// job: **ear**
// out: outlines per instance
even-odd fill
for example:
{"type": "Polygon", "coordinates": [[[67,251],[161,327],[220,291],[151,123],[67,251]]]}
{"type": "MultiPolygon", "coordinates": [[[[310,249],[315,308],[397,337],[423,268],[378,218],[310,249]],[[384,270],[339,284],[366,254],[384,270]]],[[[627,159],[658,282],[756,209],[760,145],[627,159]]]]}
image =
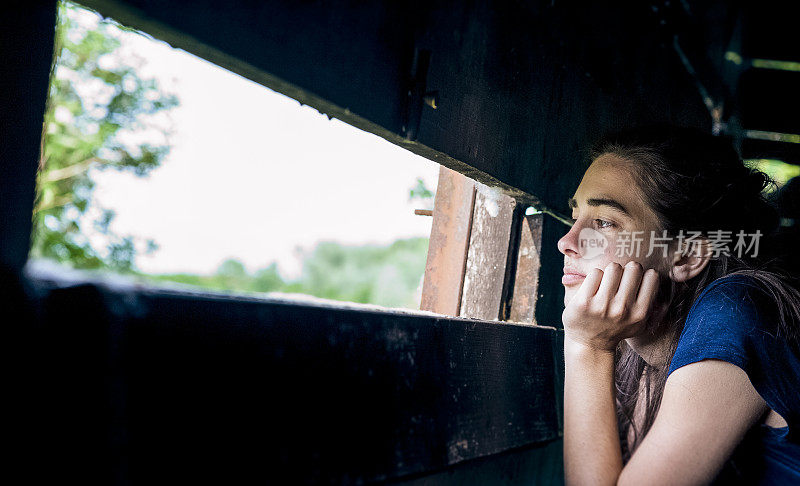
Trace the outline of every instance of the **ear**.
{"type": "Polygon", "coordinates": [[[674,281],[679,282],[684,282],[693,278],[703,271],[709,262],[711,253],[709,250],[709,242],[705,239],[699,239],[687,250],[686,248],[682,253],[679,249],[674,251],[669,273],[670,278],[674,281]]]}

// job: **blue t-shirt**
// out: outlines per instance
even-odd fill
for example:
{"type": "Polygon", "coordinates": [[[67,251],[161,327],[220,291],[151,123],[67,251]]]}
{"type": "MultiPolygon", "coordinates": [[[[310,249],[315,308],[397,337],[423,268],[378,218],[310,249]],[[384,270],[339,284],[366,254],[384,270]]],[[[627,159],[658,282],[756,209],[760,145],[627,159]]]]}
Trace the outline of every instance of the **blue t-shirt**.
{"type": "Polygon", "coordinates": [[[777,337],[778,316],[776,306],[752,278],[744,275],[730,275],[712,282],[700,295],[691,308],[667,374],[681,367],[705,359],[718,359],[732,363],[745,371],[754,387],[770,408],[780,414],[787,421],[788,427],[772,428],[759,423],[747,433],[715,481],[721,484],[800,484],[800,351],[783,337],[777,337]]]}

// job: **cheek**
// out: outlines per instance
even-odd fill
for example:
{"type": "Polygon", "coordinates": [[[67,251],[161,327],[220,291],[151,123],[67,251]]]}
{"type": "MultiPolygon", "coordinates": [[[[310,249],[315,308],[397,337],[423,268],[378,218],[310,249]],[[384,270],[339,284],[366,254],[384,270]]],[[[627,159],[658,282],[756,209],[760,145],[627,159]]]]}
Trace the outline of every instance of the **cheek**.
{"type": "Polygon", "coordinates": [[[617,248],[617,241],[614,234],[608,236],[607,245],[602,253],[596,257],[586,262],[590,264],[584,270],[587,272],[594,268],[604,270],[609,263],[616,263],[622,266],[631,261],[639,262],[645,268],[659,268],[655,265],[661,265],[663,259],[658,255],[654,254],[648,257],[647,256],[649,241],[642,241],[639,252],[632,251],[630,256],[617,248]]]}
{"type": "Polygon", "coordinates": [[[616,255],[615,241],[613,236],[608,238],[604,251],[599,255],[593,259],[589,260],[590,266],[584,269],[587,273],[593,268],[597,268],[602,270],[610,263],[615,262],[619,263],[619,259],[616,255]]]}

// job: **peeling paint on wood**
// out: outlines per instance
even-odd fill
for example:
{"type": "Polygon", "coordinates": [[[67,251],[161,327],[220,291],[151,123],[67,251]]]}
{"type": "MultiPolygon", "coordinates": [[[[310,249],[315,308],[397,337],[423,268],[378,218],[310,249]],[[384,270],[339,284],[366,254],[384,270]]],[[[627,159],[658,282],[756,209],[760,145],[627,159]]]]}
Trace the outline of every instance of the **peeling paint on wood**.
{"type": "Polygon", "coordinates": [[[479,184],[475,204],[464,282],[460,315],[466,317],[472,317],[489,320],[496,320],[500,319],[504,287],[506,280],[508,254],[511,241],[513,218],[516,202],[513,198],[479,184]]]}

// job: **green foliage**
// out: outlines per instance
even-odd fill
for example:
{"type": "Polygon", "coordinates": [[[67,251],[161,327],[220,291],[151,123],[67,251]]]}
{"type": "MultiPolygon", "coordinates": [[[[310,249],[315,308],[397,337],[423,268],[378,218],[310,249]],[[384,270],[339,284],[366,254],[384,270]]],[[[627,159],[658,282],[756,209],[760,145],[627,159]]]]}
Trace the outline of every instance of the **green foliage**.
{"type": "MultiPolygon", "coordinates": [[[[74,4],[60,2],[56,33],[56,50],[58,57],[51,79],[34,213],[31,256],[49,258],[80,268],[110,268],[120,271],[131,270],[137,250],[134,237],[114,234],[109,228],[114,216],[112,211],[99,209],[100,215],[87,219],[87,210],[90,206],[94,184],[89,174],[92,168],[126,171],[142,176],[159,166],[169,148],[167,143],[130,142],[130,133],[149,130],[163,139],[168,135],[166,129],[151,124],[152,116],[170,109],[179,103],[174,96],[162,94],[155,80],[141,78],[119,53],[121,29],[110,22],[100,21],[95,29],[80,21],[94,15],[74,4]],[[101,248],[94,246],[86,236],[90,230],[100,234],[107,243],[101,248]]],[[[155,248],[154,242],[147,242],[147,252],[155,248]]]]}
{"type": "Polygon", "coordinates": [[[749,165],[754,167],[770,176],[780,187],[793,177],[800,176],[800,166],[789,164],[779,160],[767,159],[756,159],[747,161],[749,165]]]}
{"type": "Polygon", "coordinates": [[[219,290],[298,293],[335,300],[374,304],[392,307],[418,308],[417,291],[426,265],[428,238],[412,238],[397,241],[387,246],[368,245],[362,246],[346,246],[333,242],[324,242],[317,245],[311,253],[304,258],[301,278],[294,281],[283,281],[275,263],[252,274],[248,273],[241,262],[231,259],[222,263],[214,275],[206,276],[179,274],[150,276],[157,281],[169,281],[219,290]]]}
{"type": "Polygon", "coordinates": [[[302,279],[303,293],[338,300],[402,307],[419,305],[410,300],[419,283],[425,267],[428,241],[425,237],[405,240],[399,240],[386,247],[374,246],[349,247],[330,242],[320,243],[304,262],[302,279]]]}
{"type": "Polygon", "coordinates": [[[434,192],[427,188],[423,179],[419,177],[417,177],[415,185],[409,190],[409,201],[419,200],[432,208],[433,204],[434,192]]]}

